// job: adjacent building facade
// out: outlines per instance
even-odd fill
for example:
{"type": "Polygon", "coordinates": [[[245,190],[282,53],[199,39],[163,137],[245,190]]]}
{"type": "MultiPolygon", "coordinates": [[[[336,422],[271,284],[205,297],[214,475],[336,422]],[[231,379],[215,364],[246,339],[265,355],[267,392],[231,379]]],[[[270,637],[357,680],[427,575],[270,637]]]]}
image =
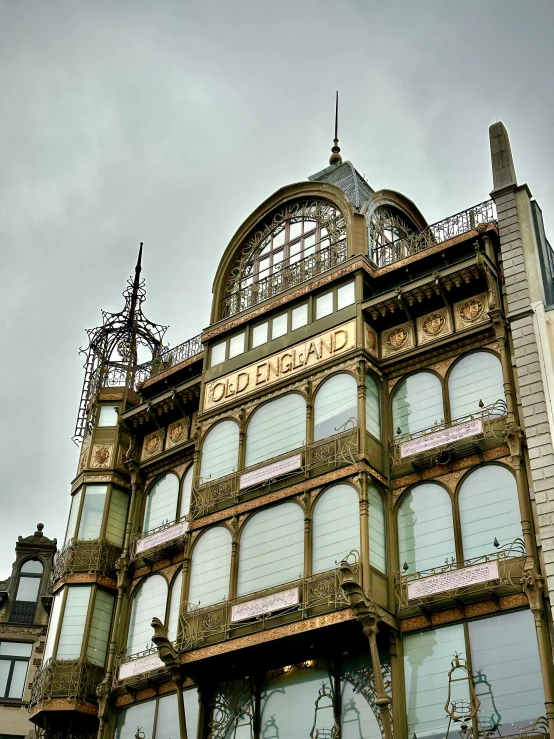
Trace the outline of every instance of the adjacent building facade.
{"type": "Polygon", "coordinates": [[[0,582],[0,739],[27,739],[35,736],[35,728],[29,720],[28,705],[36,669],[41,664],[46,640],[48,616],[52,602],[51,585],[52,566],[56,549],[56,540],[51,540],[43,534],[43,524],[39,523],[34,534],[27,537],[19,537],[15,548],[16,558],[13,564],[11,576],[6,580],[0,582]]]}
{"type": "Polygon", "coordinates": [[[492,126],[493,198],[430,226],[415,204],[395,190],[373,190],[334,144],[330,166],[303,182],[283,187],[259,206],[234,234],[215,272],[211,321],[204,333],[170,350],[162,345],[165,327],[152,324],[141,311],[145,296],[140,257],[120,314],[104,314],[102,326],[90,332],[76,436],[82,443],[66,536],[54,571],[54,599],[43,665],[32,686],[31,719],[45,737],[248,739],[360,739],[462,736],[554,736],[553,670],[548,586],[554,537],[545,506],[553,494],[547,481],[554,468],[547,403],[536,383],[551,369],[525,341],[534,316],[526,302],[538,301],[524,280],[541,289],[540,268],[528,266],[518,249],[539,239],[538,219],[524,221],[526,188],[518,188],[504,126],[492,126]],[[137,359],[146,348],[152,360],[142,365],[137,359]]]}

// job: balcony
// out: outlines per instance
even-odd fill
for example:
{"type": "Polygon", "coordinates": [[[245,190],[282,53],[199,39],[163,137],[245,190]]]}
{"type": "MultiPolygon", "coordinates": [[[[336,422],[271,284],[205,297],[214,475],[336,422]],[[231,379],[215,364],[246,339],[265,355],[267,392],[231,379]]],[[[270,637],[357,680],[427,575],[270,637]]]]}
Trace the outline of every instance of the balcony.
{"type": "Polygon", "coordinates": [[[358,428],[354,427],[340,433],[255,465],[214,480],[204,480],[200,477],[194,482],[190,509],[192,520],[201,517],[216,509],[221,508],[237,503],[246,498],[254,497],[256,493],[265,492],[290,483],[290,478],[304,479],[330,469],[335,469],[356,464],[358,448],[358,428]]]}
{"type": "Polygon", "coordinates": [[[402,619],[424,613],[484,600],[488,596],[498,597],[521,592],[521,577],[523,570],[525,551],[522,539],[516,540],[492,553],[458,563],[454,561],[447,562],[442,566],[408,574],[396,574],[395,579],[395,590],[398,614],[402,619]]]}
{"type": "Polygon", "coordinates": [[[149,378],[152,378],[188,360],[201,355],[203,351],[203,345],[200,339],[200,335],[198,335],[173,348],[167,348],[163,350],[161,354],[152,361],[146,364],[140,366],[149,369],[149,378]]]}
{"type": "MultiPolygon", "coordinates": [[[[49,709],[45,704],[50,700],[63,698],[75,701],[85,701],[97,703],[96,689],[105,674],[102,667],[93,665],[84,660],[51,660],[37,668],[32,686],[29,706],[32,717],[43,708],[49,709]]],[[[54,705],[52,710],[56,710],[54,705]]]]}
{"type": "Polygon", "coordinates": [[[90,540],[72,540],[63,547],[56,557],[53,572],[53,583],[70,574],[83,572],[101,574],[111,577],[115,576],[116,563],[121,553],[121,548],[116,546],[104,539],[90,540]]]}
{"type": "Polygon", "coordinates": [[[156,561],[166,556],[169,551],[182,550],[184,546],[184,538],[188,529],[188,523],[185,517],[172,521],[165,523],[146,532],[142,532],[134,537],[131,544],[130,555],[131,562],[137,559],[143,559],[152,562],[156,561]]]}
{"type": "Polygon", "coordinates": [[[494,403],[483,407],[478,412],[466,415],[449,422],[442,422],[415,433],[398,436],[389,442],[390,466],[395,469],[395,474],[401,474],[416,469],[425,469],[437,464],[446,465],[452,460],[496,445],[504,440],[503,434],[505,430],[507,409],[504,401],[499,400],[494,403]]]}
{"type": "Polygon", "coordinates": [[[402,238],[387,238],[386,243],[380,243],[383,239],[381,229],[370,227],[370,239],[372,259],[379,268],[389,266],[406,258],[423,252],[444,242],[475,230],[476,225],[494,222],[495,218],[494,204],[493,200],[488,200],[431,225],[421,231],[410,234],[402,238]]]}

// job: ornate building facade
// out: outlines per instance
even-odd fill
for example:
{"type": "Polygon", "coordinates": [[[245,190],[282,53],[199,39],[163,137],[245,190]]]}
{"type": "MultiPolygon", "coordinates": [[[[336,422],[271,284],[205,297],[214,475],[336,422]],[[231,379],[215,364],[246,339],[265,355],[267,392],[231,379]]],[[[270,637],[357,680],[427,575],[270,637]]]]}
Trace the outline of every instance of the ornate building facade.
{"type": "Polygon", "coordinates": [[[140,260],[120,314],[104,314],[102,327],[90,331],[76,437],[83,442],[66,535],[54,572],[54,601],[42,668],[32,684],[31,719],[45,737],[244,739],[361,739],[463,736],[554,736],[553,670],[546,561],[539,529],[535,447],[527,430],[533,422],[522,406],[526,373],[516,341],[515,255],[511,253],[515,229],[508,178],[513,167],[504,127],[492,127],[493,198],[430,226],[413,202],[394,190],[374,191],[334,145],[329,168],[273,194],[240,226],[224,252],[214,277],[211,323],[200,336],[170,350],[163,345],[164,328],[144,318],[140,260]],[[140,365],[138,353],[146,348],[153,358],[140,365]]]}
{"type": "Polygon", "coordinates": [[[51,540],[43,534],[43,524],[39,523],[33,535],[18,538],[15,548],[16,558],[13,564],[11,576],[6,580],[0,582],[0,739],[27,739],[35,736],[35,728],[29,720],[28,705],[36,669],[41,663],[46,641],[47,625],[52,601],[51,584],[51,572],[56,549],[56,540],[51,540]]]}

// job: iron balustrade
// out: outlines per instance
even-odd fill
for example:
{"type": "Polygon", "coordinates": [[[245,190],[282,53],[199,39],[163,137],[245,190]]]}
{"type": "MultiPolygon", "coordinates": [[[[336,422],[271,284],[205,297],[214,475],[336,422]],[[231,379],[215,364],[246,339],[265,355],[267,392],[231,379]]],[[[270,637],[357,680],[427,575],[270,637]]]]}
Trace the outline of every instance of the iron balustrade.
{"type": "Polygon", "coordinates": [[[203,350],[203,345],[201,341],[201,335],[197,335],[173,348],[166,348],[148,364],[150,368],[148,376],[153,377],[187,360],[202,354],[203,350]]]}
{"type": "Polygon", "coordinates": [[[474,230],[477,225],[495,221],[494,200],[488,200],[431,225],[420,231],[382,243],[378,243],[381,231],[370,226],[371,257],[378,267],[387,266],[406,258],[425,251],[430,248],[446,241],[474,230]]]}
{"type": "Polygon", "coordinates": [[[104,675],[104,668],[94,665],[85,660],[62,660],[50,659],[45,663],[37,668],[32,685],[29,706],[31,714],[36,713],[43,701],[55,698],[71,698],[84,701],[91,700],[96,700],[96,689],[104,675]]]}
{"type": "Polygon", "coordinates": [[[131,542],[130,549],[130,561],[137,559],[142,558],[154,561],[161,557],[162,552],[166,551],[171,548],[182,548],[184,545],[184,539],[185,535],[177,533],[174,537],[170,536],[171,532],[169,530],[179,524],[188,524],[188,515],[170,521],[166,521],[158,526],[146,531],[136,533],[131,542]],[[138,551],[140,543],[149,538],[157,536],[159,541],[138,551]],[[168,532],[167,538],[164,539],[164,532],[168,532]]]}
{"type": "Polygon", "coordinates": [[[92,572],[111,576],[115,575],[116,563],[121,554],[121,548],[103,538],[92,540],[79,540],[71,539],[60,551],[56,556],[53,571],[53,583],[69,574],[79,572],[92,572]]]}

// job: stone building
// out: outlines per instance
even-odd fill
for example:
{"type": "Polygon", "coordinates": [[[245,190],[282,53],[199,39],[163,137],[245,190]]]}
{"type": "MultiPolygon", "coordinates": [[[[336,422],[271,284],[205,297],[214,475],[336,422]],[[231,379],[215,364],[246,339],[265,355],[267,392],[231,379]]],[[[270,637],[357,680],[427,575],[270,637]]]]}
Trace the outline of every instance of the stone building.
{"type": "Polygon", "coordinates": [[[261,203],[233,235],[215,271],[211,320],[202,334],[172,349],[163,346],[164,329],[145,318],[140,256],[120,314],[104,313],[102,326],[91,330],[75,437],[82,445],[65,540],[54,571],[54,601],[42,669],[34,681],[30,716],[44,737],[247,739],[369,739],[507,736],[554,736],[553,670],[547,573],[550,561],[548,498],[552,450],[538,355],[529,342],[537,267],[521,257],[521,243],[532,236],[534,205],[526,206],[527,189],[517,187],[505,129],[492,126],[493,197],[430,226],[415,204],[397,191],[372,189],[334,143],[329,166],[304,181],[285,186],[261,203]]]}
{"type": "Polygon", "coordinates": [[[19,537],[15,547],[16,555],[11,575],[7,580],[0,581],[0,739],[21,739],[35,736],[35,728],[29,720],[28,704],[36,668],[41,664],[45,645],[48,617],[52,600],[50,581],[53,560],[56,552],[56,540],[49,540],[43,533],[43,524],[39,523],[34,534],[27,537],[19,537]]]}

